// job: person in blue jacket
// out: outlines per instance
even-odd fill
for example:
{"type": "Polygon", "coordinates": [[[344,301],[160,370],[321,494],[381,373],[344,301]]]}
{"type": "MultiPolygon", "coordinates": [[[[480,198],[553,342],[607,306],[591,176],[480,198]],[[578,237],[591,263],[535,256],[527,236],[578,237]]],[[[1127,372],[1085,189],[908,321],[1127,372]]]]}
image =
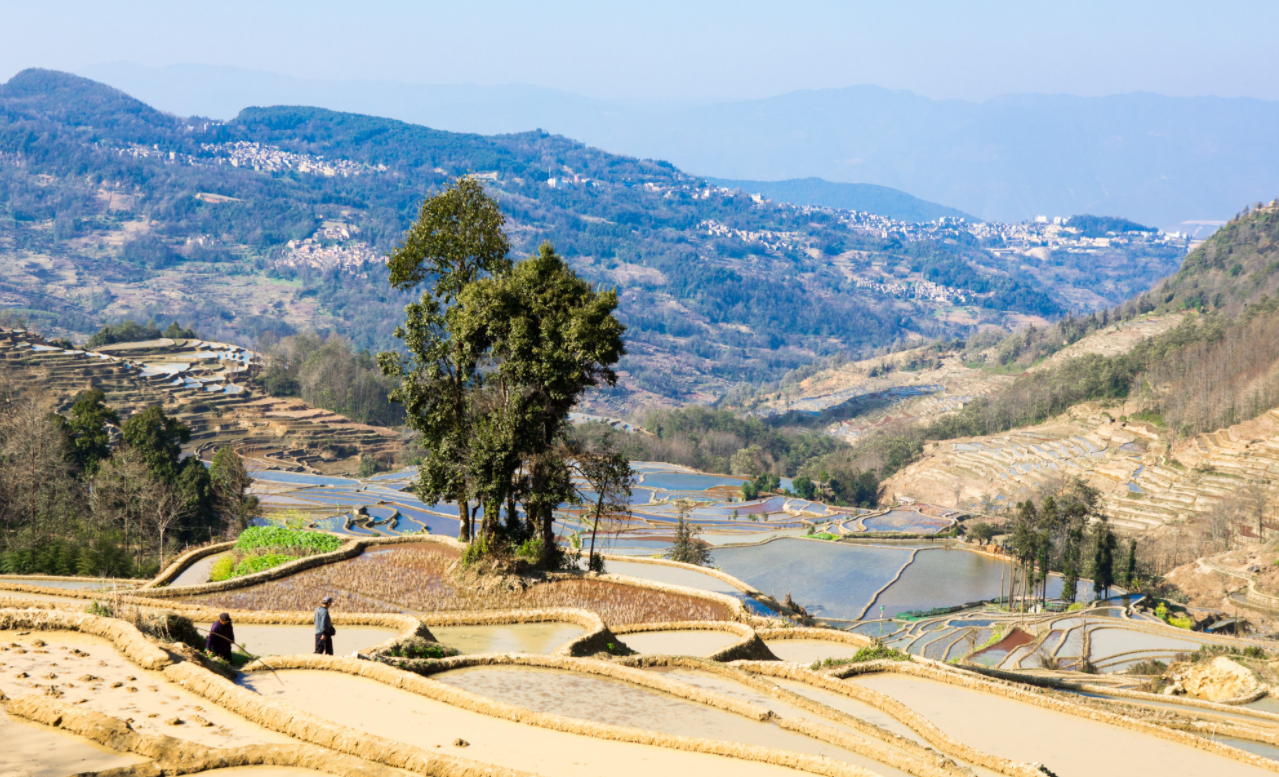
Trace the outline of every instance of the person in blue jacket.
{"type": "Polygon", "coordinates": [[[333,655],[333,647],[332,638],[336,631],[333,626],[328,609],[333,600],[331,596],[325,596],[315,611],[315,654],[333,655]]]}
{"type": "Polygon", "coordinates": [[[236,641],[230,616],[226,613],[222,613],[209,629],[206,645],[207,651],[227,662],[231,661],[233,643],[236,641]]]}

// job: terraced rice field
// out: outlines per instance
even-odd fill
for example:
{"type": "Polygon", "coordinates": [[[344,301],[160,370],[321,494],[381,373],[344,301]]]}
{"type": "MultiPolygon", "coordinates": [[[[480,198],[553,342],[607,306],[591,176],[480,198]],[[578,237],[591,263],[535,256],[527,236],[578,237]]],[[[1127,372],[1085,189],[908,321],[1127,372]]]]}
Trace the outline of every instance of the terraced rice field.
{"type": "Polygon", "coordinates": [[[335,598],[334,611],[384,613],[577,607],[594,611],[608,623],[620,624],[675,620],[723,620],[731,617],[727,607],[703,599],[589,579],[571,579],[542,583],[526,588],[479,591],[454,581],[448,570],[457,555],[439,548],[402,545],[368,551],[358,557],[301,572],[288,578],[222,593],[191,597],[185,601],[226,609],[278,611],[310,610],[325,595],[335,598]]]}
{"type": "Polygon", "coordinates": [[[237,346],[196,340],[162,340],[111,345],[92,351],[56,348],[32,333],[0,328],[0,369],[20,387],[31,386],[54,395],[56,411],[65,412],[83,388],[92,385],[106,393],[106,403],[118,411],[123,419],[148,406],[158,404],[192,429],[191,445],[196,454],[207,460],[217,448],[228,444],[257,462],[258,467],[309,470],[327,464],[324,451],[336,445],[374,456],[393,453],[401,447],[394,430],[360,424],[328,411],[312,408],[299,401],[260,396],[243,384],[260,366],[260,356],[237,346]]]}

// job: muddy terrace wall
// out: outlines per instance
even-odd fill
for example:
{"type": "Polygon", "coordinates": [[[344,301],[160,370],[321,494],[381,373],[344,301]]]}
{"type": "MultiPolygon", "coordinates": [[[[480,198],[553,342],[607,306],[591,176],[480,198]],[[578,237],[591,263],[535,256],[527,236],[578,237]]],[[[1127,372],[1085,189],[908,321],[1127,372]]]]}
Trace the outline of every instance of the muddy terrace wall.
{"type": "MultiPolygon", "coordinates": [[[[900,702],[863,686],[842,682],[844,678],[879,672],[899,672],[984,692],[1149,734],[1279,772],[1279,763],[1188,733],[1089,708],[1030,689],[988,679],[924,659],[902,662],[880,661],[845,666],[822,674],[779,661],[736,661],[731,668],[704,661],[663,657],[636,657],[623,664],[557,656],[495,655],[414,662],[426,674],[467,666],[514,665],[544,667],[608,676],[760,720],[772,719],[773,714],[764,708],[645,673],[636,666],[685,665],[742,680],[739,670],[765,676],[785,677],[854,698],[887,712],[948,755],[1016,777],[1039,774],[1028,766],[987,754],[956,741],[900,702]]],[[[104,637],[132,661],[146,668],[163,670],[165,678],[266,728],[342,753],[425,774],[476,774],[493,770],[433,754],[339,726],[263,698],[187,661],[177,663],[128,624],[110,619],[51,610],[0,610],[0,628],[79,631],[104,637]]],[[[603,725],[519,708],[374,662],[323,656],[274,657],[271,668],[327,669],[357,675],[487,715],[571,733],[760,761],[825,775],[866,775],[865,770],[825,759],[767,748],[666,735],[620,726],[603,725]]],[[[838,731],[814,722],[777,719],[780,726],[853,750],[921,777],[955,773],[946,762],[924,763],[911,759],[884,760],[894,754],[846,738],[838,731]]],[[[821,704],[787,698],[789,703],[833,717],[821,704]]],[[[780,697],[785,691],[750,681],[751,686],[780,697]]],[[[783,630],[797,637],[814,638],[819,630],[783,630]]],[[[61,711],[34,697],[35,709],[61,711]]],[[[538,616],[564,618],[570,613],[548,611],[538,616]]],[[[701,624],[723,631],[723,623],[701,624]]],[[[750,631],[738,623],[729,631],[750,631]]],[[[878,737],[901,749],[902,743],[878,737]]]]}
{"type": "Polygon", "coordinates": [[[146,590],[168,585],[192,564],[211,555],[230,550],[236,546],[235,540],[230,542],[216,543],[189,550],[178,557],[164,570],[155,578],[140,586],[138,590],[146,590]]]}

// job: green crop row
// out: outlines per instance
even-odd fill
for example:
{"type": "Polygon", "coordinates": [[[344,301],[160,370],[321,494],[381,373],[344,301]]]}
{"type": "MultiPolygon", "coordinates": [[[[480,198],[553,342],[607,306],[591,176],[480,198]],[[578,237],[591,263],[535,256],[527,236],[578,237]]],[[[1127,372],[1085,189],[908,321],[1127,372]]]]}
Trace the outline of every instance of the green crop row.
{"type": "Polygon", "coordinates": [[[298,548],[321,553],[334,551],[343,544],[343,540],[336,536],[319,532],[286,528],[277,526],[260,526],[249,528],[242,532],[234,548],[241,552],[272,548],[298,548]]]}

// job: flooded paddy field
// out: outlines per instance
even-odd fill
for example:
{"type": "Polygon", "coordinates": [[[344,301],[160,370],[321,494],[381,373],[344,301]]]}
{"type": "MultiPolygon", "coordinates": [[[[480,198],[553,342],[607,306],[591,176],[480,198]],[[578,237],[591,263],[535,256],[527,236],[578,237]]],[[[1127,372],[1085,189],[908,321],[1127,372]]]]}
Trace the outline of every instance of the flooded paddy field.
{"type": "Polygon", "coordinates": [[[822,640],[798,640],[772,639],[765,643],[773,654],[777,656],[780,660],[804,664],[809,664],[827,659],[840,659],[851,658],[860,649],[854,645],[822,640]]]}
{"type": "Polygon", "coordinates": [[[729,632],[705,630],[672,630],[631,633],[619,636],[625,644],[640,654],[665,655],[678,655],[702,657],[715,653],[741,640],[740,636],[729,632]]]}
{"type": "Polygon", "coordinates": [[[280,701],[345,726],[433,752],[455,755],[528,773],[591,777],[604,773],[618,777],[650,777],[654,774],[696,774],[708,777],[794,777],[798,773],[787,768],[722,756],[673,750],[655,746],[616,741],[536,727],[467,710],[363,678],[322,671],[290,670],[279,672],[280,680],[260,674],[247,675],[241,683],[269,700],[280,701]],[[469,745],[463,750],[452,743],[463,738],[469,745]]]}
{"type": "Polygon", "coordinates": [[[611,678],[546,669],[519,667],[481,667],[456,670],[435,675],[433,679],[494,699],[532,710],[613,725],[634,727],[667,734],[762,746],[827,757],[867,768],[884,775],[901,775],[905,773],[852,752],[779,727],[770,722],[761,722],[703,704],[611,678]]]}
{"type": "Polygon", "coordinates": [[[1084,777],[1101,774],[1147,774],[1174,777],[1260,775],[1268,771],[1154,736],[977,691],[919,678],[896,675],[876,675],[847,681],[882,692],[906,704],[948,734],[986,752],[1021,761],[1041,763],[1062,777],[1084,777]]]}
{"type": "MultiPolygon", "coordinates": [[[[314,626],[310,624],[302,625],[287,625],[234,623],[234,627],[237,642],[253,655],[292,655],[313,653],[314,649],[314,626]]],[[[394,629],[362,626],[341,626],[333,638],[334,655],[345,655],[355,652],[366,652],[371,648],[396,636],[399,632],[394,629]]]]}
{"type": "MultiPolygon", "coordinates": [[[[768,496],[741,502],[742,477],[699,472],[675,465],[650,462],[632,462],[638,481],[632,491],[633,519],[605,545],[620,548],[637,548],[631,541],[642,540],[644,531],[670,531],[677,517],[676,500],[688,500],[694,504],[689,520],[704,530],[736,535],[736,541],[758,542],[765,533],[785,528],[803,534],[810,529],[872,536],[877,533],[902,533],[933,534],[954,524],[947,510],[936,508],[892,510],[851,526],[850,519],[861,519],[865,511],[785,496],[768,496]]],[[[295,508],[307,513],[315,527],[351,536],[393,536],[424,531],[455,536],[459,527],[457,505],[443,503],[427,504],[418,500],[412,490],[417,471],[411,469],[359,479],[269,470],[255,473],[255,491],[260,493],[264,506],[273,509],[295,508]],[[385,511],[383,515],[372,516],[374,509],[385,511]]],[[[581,511],[565,503],[557,513],[557,526],[566,534],[590,531],[581,511]]],[[[790,479],[782,479],[781,488],[790,488],[790,479]]]]}
{"type": "Polygon", "coordinates": [[[22,577],[2,576],[0,580],[0,588],[10,584],[37,586],[52,588],[83,590],[104,590],[108,591],[116,589],[125,590],[132,588],[136,581],[120,584],[113,581],[96,578],[87,578],[75,580],[63,580],[38,577],[22,577]]]}
{"type": "Polygon", "coordinates": [[[520,624],[459,626],[431,626],[431,632],[440,643],[458,650],[463,654],[510,653],[550,654],[561,646],[585,634],[584,628],[575,624],[563,623],[526,623],[520,624]]]}

